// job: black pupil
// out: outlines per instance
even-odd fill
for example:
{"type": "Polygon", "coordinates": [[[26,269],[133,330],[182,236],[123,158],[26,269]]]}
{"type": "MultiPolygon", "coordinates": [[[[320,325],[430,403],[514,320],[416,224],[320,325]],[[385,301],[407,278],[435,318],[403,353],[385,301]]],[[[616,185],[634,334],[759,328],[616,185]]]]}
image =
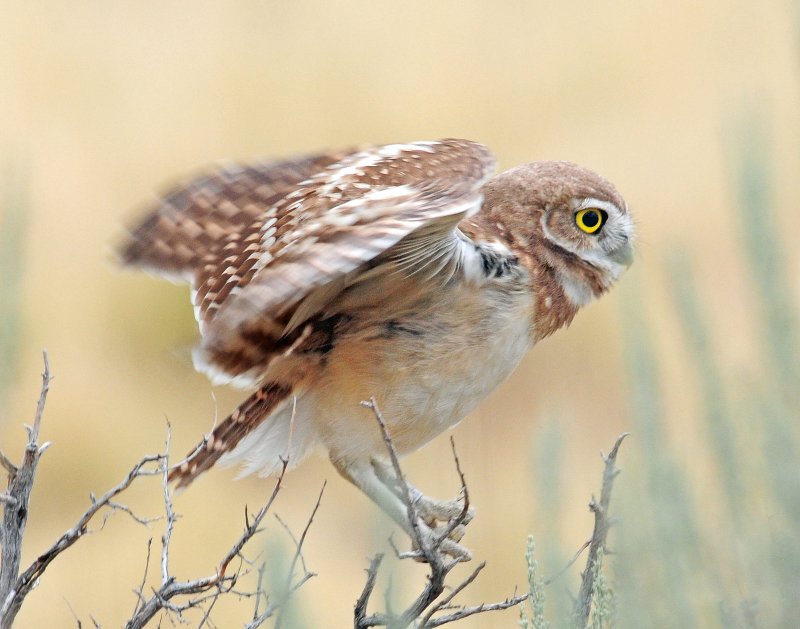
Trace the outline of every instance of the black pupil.
{"type": "Polygon", "coordinates": [[[595,227],[599,223],[600,219],[598,212],[594,211],[589,211],[584,214],[583,218],[583,222],[586,227],[591,228],[595,227]]]}

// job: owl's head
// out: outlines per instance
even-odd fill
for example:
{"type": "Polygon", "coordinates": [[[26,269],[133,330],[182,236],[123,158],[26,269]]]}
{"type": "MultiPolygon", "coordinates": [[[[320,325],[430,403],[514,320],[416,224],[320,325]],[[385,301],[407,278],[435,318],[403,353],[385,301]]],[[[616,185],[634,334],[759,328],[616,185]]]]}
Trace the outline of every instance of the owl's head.
{"type": "Polygon", "coordinates": [[[501,230],[503,240],[512,243],[515,252],[522,252],[534,274],[551,270],[565,295],[574,306],[580,307],[607,291],[633,261],[634,225],[625,202],[614,186],[605,179],[590,170],[568,162],[535,162],[506,171],[487,183],[484,190],[485,202],[484,211],[496,219],[497,228],[501,230]]]}

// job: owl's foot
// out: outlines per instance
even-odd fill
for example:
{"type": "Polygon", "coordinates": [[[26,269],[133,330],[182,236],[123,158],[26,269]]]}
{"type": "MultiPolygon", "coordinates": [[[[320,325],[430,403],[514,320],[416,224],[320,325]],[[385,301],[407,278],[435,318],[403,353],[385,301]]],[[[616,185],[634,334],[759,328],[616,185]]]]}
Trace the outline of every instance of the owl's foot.
{"type": "Polygon", "coordinates": [[[413,551],[402,555],[422,562],[427,561],[426,554],[420,546],[424,546],[428,552],[437,552],[461,561],[471,560],[471,552],[459,543],[466,532],[466,526],[473,518],[476,511],[461,499],[439,500],[426,496],[403,478],[401,481],[391,468],[382,462],[373,460],[372,467],[379,480],[396,498],[400,503],[406,505],[403,509],[403,527],[412,539],[413,551]],[[408,505],[412,508],[418,524],[419,539],[407,519],[408,505]]]}
{"type": "Polygon", "coordinates": [[[475,516],[475,509],[470,506],[465,507],[464,501],[459,499],[447,500],[437,500],[426,496],[422,494],[417,490],[413,489],[412,499],[416,508],[419,517],[428,524],[435,526],[437,522],[449,523],[457,519],[460,520],[459,526],[463,526],[469,523],[475,516]]]}
{"type": "Polygon", "coordinates": [[[421,562],[427,561],[427,551],[444,554],[458,561],[469,561],[472,557],[471,552],[460,543],[466,531],[466,526],[474,517],[476,511],[460,500],[438,500],[425,496],[414,487],[409,486],[411,502],[417,517],[418,539],[413,531],[409,531],[412,541],[413,551],[407,555],[421,562]]]}
{"type": "Polygon", "coordinates": [[[429,562],[428,554],[432,552],[445,555],[457,561],[469,561],[473,558],[471,551],[459,542],[465,531],[465,527],[462,523],[453,528],[448,525],[443,525],[436,527],[432,527],[423,522],[418,522],[419,543],[415,535],[411,534],[412,542],[412,551],[406,555],[420,562],[429,562]],[[424,546],[427,552],[420,548],[420,543],[424,546]]]}

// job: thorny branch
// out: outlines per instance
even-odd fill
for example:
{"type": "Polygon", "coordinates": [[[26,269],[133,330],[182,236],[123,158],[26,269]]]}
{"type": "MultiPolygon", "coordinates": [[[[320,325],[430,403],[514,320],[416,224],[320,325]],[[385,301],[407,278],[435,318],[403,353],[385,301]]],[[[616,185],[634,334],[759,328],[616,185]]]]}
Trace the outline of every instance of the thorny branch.
{"type": "MultiPolygon", "coordinates": [[[[52,380],[46,351],[42,387],[32,428],[27,426],[28,442],[21,465],[17,467],[1,452],[0,463],[9,476],[8,490],[0,496],[4,512],[0,538],[2,545],[0,572],[0,629],[10,629],[25,599],[52,562],[68,548],[91,530],[89,526],[95,515],[105,509],[107,516],[118,511],[126,513],[140,524],[149,525],[158,518],[141,518],[132,509],[116,500],[137,478],[157,475],[161,476],[163,499],[166,513],[160,561],[160,586],[148,597],[144,592],[150,561],[151,539],[148,543],[146,564],[140,587],[136,591],[137,601],[131,616],[125,626],[130,629],[143,627],[162,610],[182,621],[184,612],[191,609],[204,611],[200,626],[210,624],[210,612],[220,597],[228,593],[256,599],[255,613],[247,628],[256,629],[283,607],[293,593],[315,574],[307,570],[302,553],[308,531],[321,502],[324,485],[299,540],[295,540],[295,550],[284,596],[259,612],[258,600],[265,596],[259,579],[256,592],[236,591],[235,585],[248,571],[245,566],[253,565],[242,554],[244,546],[261,530],[261,523],[273,504],[281,487],[288,460],[282,461],[282,468],[268,500],[252,518],[245,512],[245,529],[222,559],[213,574],[199,579],[179,581],[169,572],[169,548],[177,515],[173,509],[171,493],[168,484],[168,453],[171,435],[169,424],[164,453],[143,456],[118,484],[98,498],[90,494],[91,505],[78,519],[75,524],[19,574],[22,542],[28,514],[28,504],[39,459],[50,443],[39,445],[38,438],[47,395],[52,380]],[[302,567],[302,575],[295,581],[298,562],[302,567]],[[229,567],[237,559],[237,568],[231,573],[229,567]]],[[[95,627],[101,626],[92,618],[95,627]]]]}
{"type": "MultiPolygon", "coordinates": [[[[379,554],[373,557],[367,570],[367,581],[355,605],[354,616],[355,629],[383,626],[398,629],[413,625],[419,629],[436,627],[482,612],[507,609],[517,605],[526,599],[528,595],[514,596],[500,602],[473,606],[454,606],[452,600],[473,582],[485,565],[481,564],[461,582],[453,587],[450,593],[442,597],[446,587],[446,577],[458,563],[460,559],[452,559],[442,552],[441,545],[457,527],[464,525],[469,509],[469,494],[453,439],[451,444],[456,470],[460,480],[464,504],[462,512],[450,522],[443,532],[434,537],[432,541],[421,534],[416,504],[401,468],[397,452],[375,399],[371,398],[364,406],[372,410],[380,429],[400,490],[401,498],[406,508],[412,531],[412,540],[430,570],[424,589],[406,609],[398,614],[391,612],[367,614],[367,607],[374,588],[383,555],[379,554]],[[440,614],[446,610],[451,610],[450,614],[440,614]]],[[[418,556],[413,553],[397,554],[400,559],[418,556]]]]}
{"type": "Polygon", "coordinates": [[[612,522],[608,514],[612,488],[614,480],[621,471],[615,468],[617,454],[622,443],[629,433],[623,433],[617,439],[608,456],[601,453],[604,463],[604,469],[600,500],[598,503],[593,496],[589,504],[590,509],[594,515],[595,519],[592,536],[588,543],[589,550],[586,565],[582,575],[581,585],[575,608],[574,626],[578,629],[584,629],[587,625],[592,605],[592,599],[594,588],[594,579],[597,573],[596,566],[599,550],[605,549],[607,534],[612,522]]]}

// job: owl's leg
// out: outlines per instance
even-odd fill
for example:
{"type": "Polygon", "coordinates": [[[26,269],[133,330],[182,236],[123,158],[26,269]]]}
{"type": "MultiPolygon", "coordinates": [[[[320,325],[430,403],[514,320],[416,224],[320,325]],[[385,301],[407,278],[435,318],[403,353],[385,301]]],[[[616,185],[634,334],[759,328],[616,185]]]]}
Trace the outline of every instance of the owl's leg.
{"type": "MultiPolygon", "coordinates": [[[[355,464],[339,461],[332,457],[332,462],[341,475],[355,485],[386,513],[393,520],[414,540],[416,535],[414,528],[409,520],[406,503],[388,486],[379,477],[374,466],[368,463],[355,464]]],[[[456,559],[466,561],[471,559],[471,552],[451,537],[441,538],[446,527],[437,527],[428,524],[421,514],[417,513],[416,528],[421,536],[424,544],[429,547],[438,547],[439,551],[456,559]]]]}
{"type": "MultiPolygon", "coordinates": [[[[454,528],[449,537],[457,542],[464,536],[466,525],[474,518],[475,510],[470,506],[465,512],[463,499],[439,500],[427,496],[407,481],[405,481],[411,499],[420,518],[428,525],[438,530],[448,527],[453,520],[461,518],[460,524],[454,528]]],[[[374,459],[370,462],[376,474],[383,484],[390,489],[399,499],[404,500],[403,492],[393,468],[383,461],[374,459]]]]}

